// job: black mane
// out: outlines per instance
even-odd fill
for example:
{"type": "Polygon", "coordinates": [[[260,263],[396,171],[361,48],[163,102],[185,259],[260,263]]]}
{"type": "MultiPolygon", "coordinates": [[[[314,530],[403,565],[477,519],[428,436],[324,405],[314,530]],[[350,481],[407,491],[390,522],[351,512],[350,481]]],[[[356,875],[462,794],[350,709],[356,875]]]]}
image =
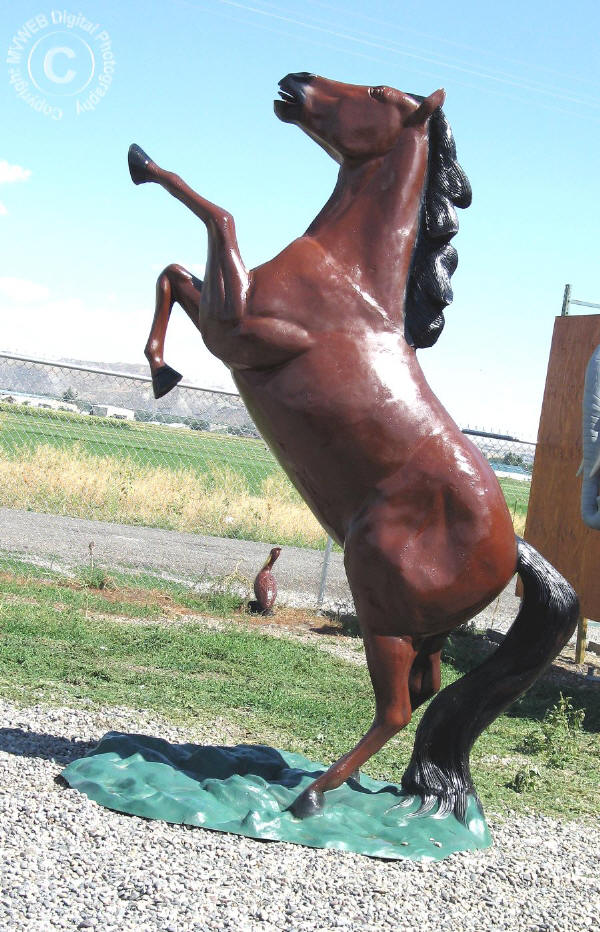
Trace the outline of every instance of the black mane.
{"type": "MultiPolygon", "coordinates": [[[[408,343],[416,348],[431,347],[439,337],[445,323],[443,309],[452,302],[453,296],[450,280],[457,266],[459,256],[450,241],[459,228],[455,207],[466,208],[471,204],[471,189],[468,179],[456,159],[456,147],[451,129],[442,110],[438,107],[429,120],[429,153],[427,175],[423,191],[419,227],[407,284],[405,308],[405,335],[408,343]]],[[[410,94],[419,104],[425,98],[410,94]]]]}

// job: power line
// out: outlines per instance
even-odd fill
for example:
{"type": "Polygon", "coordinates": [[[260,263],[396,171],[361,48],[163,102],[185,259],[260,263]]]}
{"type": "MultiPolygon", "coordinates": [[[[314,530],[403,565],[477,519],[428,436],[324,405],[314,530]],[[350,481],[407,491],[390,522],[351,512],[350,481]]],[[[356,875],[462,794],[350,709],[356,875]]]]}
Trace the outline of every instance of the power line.
{"type": "MultiPolygon", "coordinates": [[[[478,54],[484,53],[488,55],[499,55],[489,48],[484,49],[441,36],[417,30],[410,26],[403,24],[402,28],[403,32],[407,32],[420,37],[438,42],[478,54]]],[[[545,71],[555,76],[584,83],[589,86],[590,82],[589,75],[578,75],[561,71],[537,64],[538,70],[545,71]]],[[[304,0],[311,5],[327,9],[344,17],[348,17],[348,11],[329,3],[325,3],[320,0],[304,0]]],[[[382,26],[388,29],[392,27],[392,23],[368,15],[359,11],[353,11],[354,17],[382,26]]],[[[501,55],[504,61],[523,66],[529,66],[529,62],[501,55]]],[[[497,73],[506,75],[508,73],[496,70],[497,73]]],[[[275,6],[271,3],[267,3],[268,6],[275,6]]]]}
{"type": "Polygon", "coordinates": [[[342,31],[321,25],[306,18],[302,19],[273,12],[267,9],[241,2],[241,0],[215,0],[220,4],[249,12],[253,14],[300,27],[312,31],[318,32],[361,45],[398,54],[488,80],[545,95],[555,99],[588,106],[600,107],[600,101],[596,98],[585,98],[559,92],[554,88],[547,88],[539,82],[529,83],[510,75],[503,76],[503,73],[470,68],[464,65],[432,53],[426,55],[412,47],[387,40],[387,44],[382,43],[377,35],[366,39],[364,32],[357,36],[346,30],[342,31]]]}
{"type": "MultiPolygon", "coordinates": [[[[486,80],[506,85],[504,93],[498,86],[487,87],[487,93],[527,105],[532,103],[530,98],[517,97],[510,93],[511,88],[541,94],[557,101],[562,101],[587,107],[600,107],[600,101],[592,101],[564,94],[557,94],[551,90],[521,81],[505,79],[486,72],[461,67],[443,59],[405,50],[397,42],[390,45],[363,39],[350,33],[330,29],[292,17],[279,14],[235,0],[206,0],[207,5],[187,0],[174,0],[178,4],[223,18],[251,25],[264,31],[298,40],[298,34],[289,32],[279,27],[272,27],[256,17],[261,17],[296,26],[312,32],[332,36],[346,42],[353,43],[399,56],[403,56],[435,66],[439,69],[450,69],[484,79],[474,84],[459,78],[453,78],[456,85],[479,91],[486,80]],[[242,21],[238,15],[228,15],[225,9],[217,10],[215,5],[250,14],[252,19],[242,21]]],[[[390,64],[387,60],[379,56],[362,51],[355,47],[340,47],[317,38],[313,35],[304,41],[336,52],[383,64],[390,64]]],[[[536,108],[573,116],[573,110],[553,103],[537,101],[536,108]]],[[[412,67],[415,73],[440,80],[439,70],[435,72],[412,67]]],[[[600,121],[587,113],[587,122],[596,124],[600,121]]]]}

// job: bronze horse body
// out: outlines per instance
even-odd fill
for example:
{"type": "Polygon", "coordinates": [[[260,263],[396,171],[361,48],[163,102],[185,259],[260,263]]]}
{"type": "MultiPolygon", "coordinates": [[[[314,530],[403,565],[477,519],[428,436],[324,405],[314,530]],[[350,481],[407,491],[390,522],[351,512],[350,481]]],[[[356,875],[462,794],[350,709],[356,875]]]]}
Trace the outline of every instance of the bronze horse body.
{"type": "Polygon", "coordinates": [[[156,312],[146,350],[158,398],[182,378],[163,361],[164,338],[172,306],[178,301],[200,331],[207,347],[230,367],[237,387],[263,437],[324,528],[344,548],[345,565],[360,624],[375,697],[375,721],[356,746],[316,779],[291,808],[295,815],[306,816],[322,807],[324,792],[342,784],[410,720],[412,711],[440,689],[440,653],[447,634],[494,600],[518,569],[525,581],[526,599],[505,649],[436,698],[418,729],[413,757],[402,781],[407,791],[420,794],[426,808],[436,803],[464,818],[468,793],[473,792],[468,763],[470,747],[481,730],[529,685],[570,636],[577,618],[576,598],[564,580],[527,545],[516,539],[502,492],[488,462],[460,430],[427,385],[415,349],[433,344],[443,326],[443,309],[451,300],[450,277],[458,261],[450,240],[458,229],[454,207],[470,204],[470,186],[456,159],[452,134],[441,109],[445,94],[440,89],[424,99],[389,88],[353,86],[302,73],[284,77],[275,110],[281,121],[297,124],[341,165],[335,191],[307,231],[270,261],[248,272],[240,256],[232,216],[194,193],[179,177],[161,169],[136,145],[129,150],[133,182],[157,182],[205,221],[210,241],[204,283],[179,266],[169,266],[158,279],[156,312]],[[511,662],[520,672],[509,677],[511,662]]]}

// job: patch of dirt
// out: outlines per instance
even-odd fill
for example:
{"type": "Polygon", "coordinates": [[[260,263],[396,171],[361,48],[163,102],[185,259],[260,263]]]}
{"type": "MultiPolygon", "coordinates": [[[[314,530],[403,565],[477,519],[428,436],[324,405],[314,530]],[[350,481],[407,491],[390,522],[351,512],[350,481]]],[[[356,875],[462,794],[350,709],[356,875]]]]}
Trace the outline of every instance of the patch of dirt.
{"type": "Polygon", "coordinates": [[[571,686],[595,688],[600,688],[600,656],[591,652],[586,652],[584,662],[580,664],[575,664],[575,648],[568,645],[555,660],[545,673],[546,677],[564,686],[571,686]]]}
{"type": "MultiPolygon", "coordinates": [[[[170,594],[155,590],[143,590],[130,587],[117,587],[107,578],[106,584],[100,588],[89,586],[76,579],[59,579],[43,578],[33,579],[8,572],[0,572],[0,581],[11,582],[27,586],[36,585],[66,589],[79,592],[86,591],[97,594],[110,603],[123,603],[137,605],[142,607],[157,606],[167,612],[176,615],[190,615],[197,614],[197,609],[181,605],[170,594]]],[[[36,604],[36,598],[6,594],[5,598],[10,601],[17,601],[36,604]]],[[[58,609],[64,606],[58,601],[54,606],[58,609]]]]}
{"type": "Polygon", "coordinates": [[[146,591],[128,587],[115,587],[109,583],[100,589],[90,587],[76,581],[67,581],[63,584],[71,589],[81,591],[86,589],[99,595],[109,603],[123,603],[142,606],[156,606],[164,610],[180,615],[192,614],[198,610],[181,605],[169,595],[158,590],[146,591]]]}
{"type": "Polygon", "coordinates": [[[2,597],[2,601],[11,604],[24,604],[37,605],[37,600],[32,597],[22,596],[12,593],[5,593],[2,597]]]}
{"type": "Polygon", "coordinates": [[[307,609],[294,608],[282,605],[276,605],[272,615],[265,615],[251,613],[248,609],[241,609],[240,614],[244,619],[258,626],[276,626],[305,631],[311,631],[325,635],[338,636],[344,636],[344,630],[341,622],[333,620],[307,609]]]}

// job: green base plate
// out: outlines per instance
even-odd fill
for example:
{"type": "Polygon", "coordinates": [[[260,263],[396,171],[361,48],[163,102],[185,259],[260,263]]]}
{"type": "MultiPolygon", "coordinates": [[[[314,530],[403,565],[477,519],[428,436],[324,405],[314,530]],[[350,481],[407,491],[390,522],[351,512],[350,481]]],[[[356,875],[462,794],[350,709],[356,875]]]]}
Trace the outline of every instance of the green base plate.
{"type": "Polygon", "coordinates": [[[205,747],[188,744],[172,744],[156,737],[109,732],[87,756],[69,764],[61,774],[70,785],[107,808],[138,816],[248,836],[256,839],[291,842],[317,848],[333,848],[388,859],[437,860],[457,851],[487,848],[492,843],[489,831],[476,799],[470,796],[465,825],[453,815],[418,814],[420,798],[406,795],[399,786],[378,782],[361,773],[360,784],[353,780],[327,793],[323,812],[301,821],[285,810],[325,767],[298,754],[280,751],[266,746],[205,747]]]}

